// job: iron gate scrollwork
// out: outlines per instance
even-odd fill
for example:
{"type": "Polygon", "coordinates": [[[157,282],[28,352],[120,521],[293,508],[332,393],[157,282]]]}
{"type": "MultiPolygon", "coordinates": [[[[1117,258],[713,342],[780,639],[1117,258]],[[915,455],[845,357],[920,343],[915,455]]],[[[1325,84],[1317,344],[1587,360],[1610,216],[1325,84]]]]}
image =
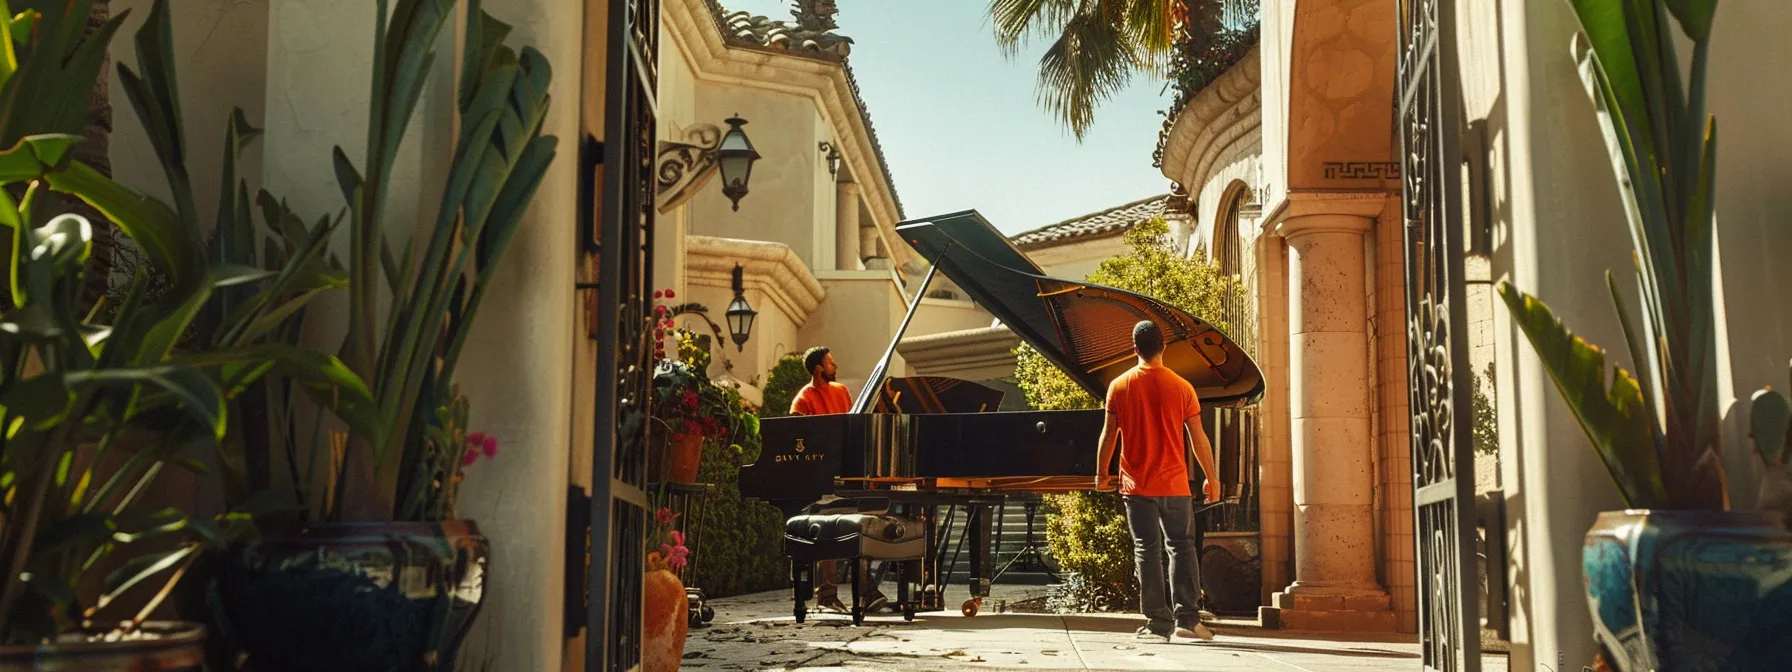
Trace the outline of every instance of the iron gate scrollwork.
{"type": "Polygon", "coordinates": [[[1404,249],[1412,455],[1419,629],[1425,669],[1479,672],[1480,656],[1473,447],[1469,414],[1471,408],[1465,308],[1464,237],[1460,214],[1460,112],[1452,0],[1399,0],[1398,134],[1401,141],[1401,172],[1404,190],[1404,249]]]}
{"type": "Polygon", "coordinates": [[[659,0],[609,0],[605,58],[606,77],[600,176],[591,213],[597,221],[579,224],[598,227],[594,240],[598,261],[596,284],[597,345],[589,550],[586,578],[586,671],[639,669],[642,661],[644,549],[648,510],[646,491],[647,410],[651,379],[649,300],[654,222],[656,118],[659,0]]]}

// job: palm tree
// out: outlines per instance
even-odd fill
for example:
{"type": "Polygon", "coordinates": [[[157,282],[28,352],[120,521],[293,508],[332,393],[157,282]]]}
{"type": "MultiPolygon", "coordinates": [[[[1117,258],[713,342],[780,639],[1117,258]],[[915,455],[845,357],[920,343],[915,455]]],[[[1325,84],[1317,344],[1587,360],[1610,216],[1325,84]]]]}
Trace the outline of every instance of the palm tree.
{"type": "Polygon", "coordinates": [[[1095,108],[1125,87],[1136,71],[1161,72],[1176,48],[1204,48],[1204,41],[1219,29],[1220,0],[991,0],[989,9],[997,43],[1010,58],[1032,37],[1056,37],[1039,62],[1038,101],[1081,141],[1092,123],[1095,108]],[[1196,44],[1178,45],[1189,40],[1196,44]]]}

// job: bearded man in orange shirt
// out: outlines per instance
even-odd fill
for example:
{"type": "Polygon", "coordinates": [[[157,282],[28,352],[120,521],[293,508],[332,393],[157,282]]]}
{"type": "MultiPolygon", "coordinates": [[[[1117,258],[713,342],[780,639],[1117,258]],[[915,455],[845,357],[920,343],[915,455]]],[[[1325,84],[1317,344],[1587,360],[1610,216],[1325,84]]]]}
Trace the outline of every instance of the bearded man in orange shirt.
{"type": "Polygon", "coordinates": [[[1117,447],[1120,453],[1118,490],[1123,499],[1134,548],[1136,576],[1140,586],[1140,609],[1149,621],[1135,633],[1139,640],[1212,639],[1214,634],[1199,621],[1199,561],[1194,542],[1193,504],[1185,455],[1184,431],[1194,441],[1196,458],[1206,477],[1202,493],[1207,502],[1217,502],[1220,494],[1211,446],[1202,427],[1199,400],[1191,385],[1163,364],[1164,339],[1159,325],[1149,320],[1136,323],[1132,337],[1138,364],[1111,382],[1106,399],[1106,416],[1098,450],[1096,484],[1098,490],[1116,490],[1115,479],[1108,471],[1117,447]],[[1166,581],[1164,555],[1167,541],[1170,570],[1166,581]]]}
{"type": "MultiPolygon", "coordinates": [[[[852,403],[849,389],[836,381],[837,366],[828,347],[816,346],[804,352],[804,364],[811,376],[811,381],[801,389],[793,399],[790,412],[795,415],[816,415],[843,414],[851,411],[852,403]]],[[[818,607],[839,613],[848,612],[846,606],[839,600],[836,573],[836,562],[831,559],[818,562],[815,597],[818,607]]],[[[871,579],[871,594],[866,604],[867,612],[875,612],[887,605],[887,599],[876,587],[883,572],[881,568],[871,579]]]]}

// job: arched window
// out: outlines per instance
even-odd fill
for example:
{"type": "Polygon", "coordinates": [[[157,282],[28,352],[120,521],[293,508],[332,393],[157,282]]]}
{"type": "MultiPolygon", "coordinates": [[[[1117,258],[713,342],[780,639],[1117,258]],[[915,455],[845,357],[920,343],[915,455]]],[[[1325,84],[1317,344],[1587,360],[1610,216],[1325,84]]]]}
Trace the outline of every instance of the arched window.
{"type": "Polygon", "coordinates": [[[1228,276],[1239,276],[1244,270],[1243,257],[1239,226],[1240,213],[1248,204],[1252,196],[1252,190],[1241,182],[1235,182],[1226,191],[1215,219],[1216,226],[1214,234],[1213,259],[1219,264],[1223,273],[1228,276]]]}

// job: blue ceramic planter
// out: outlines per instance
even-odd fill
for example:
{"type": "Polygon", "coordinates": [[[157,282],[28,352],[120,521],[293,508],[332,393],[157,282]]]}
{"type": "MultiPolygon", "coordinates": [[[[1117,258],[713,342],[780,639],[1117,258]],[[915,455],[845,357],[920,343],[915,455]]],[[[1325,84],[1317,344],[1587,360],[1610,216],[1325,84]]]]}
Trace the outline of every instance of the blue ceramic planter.
{"type": "Polygon", "coordinates": [[[1630,672],[1655,671],[1792,670],[1792,536],[1775,513],[1633,510],[1603,512],[1584,538],[1583,569],[1595,637],[1614,669],[1630,672]]]}

